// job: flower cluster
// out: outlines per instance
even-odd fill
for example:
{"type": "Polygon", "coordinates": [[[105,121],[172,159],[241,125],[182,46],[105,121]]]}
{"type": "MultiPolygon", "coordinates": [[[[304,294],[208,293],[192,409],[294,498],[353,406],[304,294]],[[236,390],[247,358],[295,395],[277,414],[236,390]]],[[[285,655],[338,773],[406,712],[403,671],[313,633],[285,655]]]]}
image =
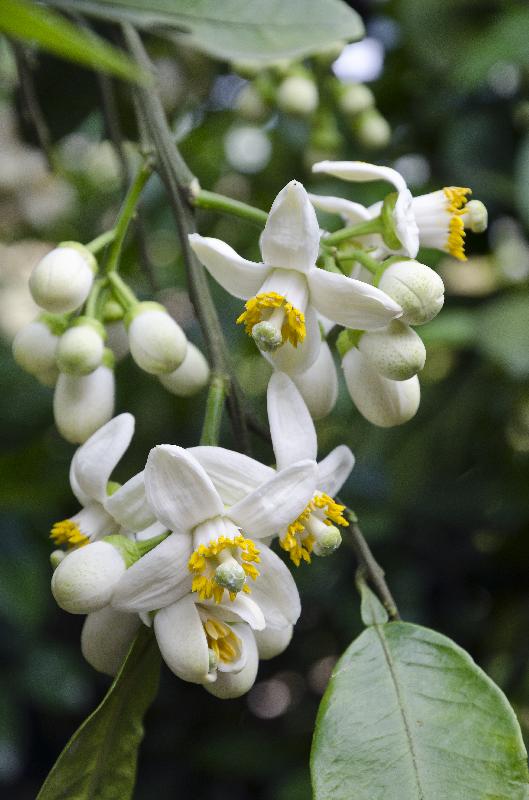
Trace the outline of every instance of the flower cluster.
{"type": "Polygon", "coordinates": [[[52,591],[60,607],[74,614],[87,614],[82,633],[82,651],[89,662],[100,671],[114,675],[141,623],[152,627],[163,658],[171,670],[182,679],[203,685],[210,693],[227,699],[247,692],[255,680],[259,658],[270,658],[286,649],[300,613],[300,600],[292,574],[271,547],[274,538],[296,566],[314,556],[330,556],[342,542],[338,526],[349,525],[336,495],[351,472],[355,460],[347,446],[339,446],[318,463],[316,434],[310,415],[298,390],[285,373],[274,373],[268,387],[268,413],[276,463],[273,468],[237,452],[213,446],[181,447],[165,444],[152,448],[144,470],[121,486],[110,480],[111,473],[131,441],[135,420],[127,412],[109,421],[75,452],[70,473],[71,488],[83,508],[77,514],[52,526],[51,538],[60,549],[53,553],[52,591]]]}
{"type": "Polygon", "coordinates": [[[47,254],[33,269],[29,282],[29,287],[34,300],[44,311],[16,334],[13,344],[13,353],[18,364],[45,385],[54,387],[54,413],[56,425],[64,438],[73,443],[82,443],[113,416],[115,387],[114,374],[115,355],[108,343],[123,351],[121,339],[125,338],[125,352],[129,349],[136,364],[147,373],[157,376],[164,387],[175,395],[190,396],[205,386],[209,377],[209,368],[203,355],[186,337],[182,330],[163,305],[149,301],[140,302],[116,275],[113,284],[107,276],[97,279],[98,263],[90,249],[76,242],[64,242],[47,254]]]}

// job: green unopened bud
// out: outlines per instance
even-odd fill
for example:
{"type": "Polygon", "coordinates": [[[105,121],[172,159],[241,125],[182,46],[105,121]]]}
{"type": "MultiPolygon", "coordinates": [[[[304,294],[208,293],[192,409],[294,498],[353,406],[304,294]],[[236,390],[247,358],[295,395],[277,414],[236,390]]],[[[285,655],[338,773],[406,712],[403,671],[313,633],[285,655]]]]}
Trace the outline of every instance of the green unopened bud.
{"type": "Polygon", "coordinates": [[[103,320],[108,323],[115,322],[123,319],[124,311],[120,303],[115,300],[108,300],[104,305],[102,315],[103,320]]]}
{"type": "Polygon", "coordinates": [[[488,221],[488,212],[486,207],[480,200],[470,200],[465,207],[465,212],[463,216],[464,227],[469,229],[475,233],[482,233],[487,229],[488,221]]]}
{"type": "Polygon", "coordinates": [[[220,586],[233,593],[237,593],[241,591],[245,583],[246,575],[244,570],[241,565],[237,562],[235,558],[231,557],[218,566],[215,572],[214,581],[220,586]]]}
{"type": "Polygon", "coordinates": [[[252,329],[252,336],[259,349],[268,352],[273,352],[279,348],[283,342],[281,330],[272,323],[268,321],[263,321],[256,324],[252,329]]]}
{"type": "Polygon", "coordinates": [[[385,329],[376,331],[369,331],[363,334],[359,342],[358,349],[380,375],[394,381],[404,381],[415,375],[423,368],[426,357],[425,347],[421,339],[413,329],[398,320],[392,320],[385,329]]]}
{"type": "Polygon", "coordinates": [[[342,540],[341,534],[337,527],[333,526],[325,526],[326,530],[317,537],[313,545],[313,552],[318,556],[323,557],[331,555],[341,544],[342,540]]]}
{"type": "Polygon", "coordinates": [[[409,325],[422,325],[433,319],[441,311],[444,301],[444,285],[442,279],[436,272],[425,265],[413,260],[400,260],[391,264],[383,273],[377,286],[399,304],[403,310],[401,321],[409,325]]]}
{"type": "Polygon", "coordinates": [[[103,359],[105,331],[103,326],[97,320],[87,317],[78,317],[60,339],[57,350],[57,364],[61,372],[72,375],[86,375],[92,372],[101,365],[103,359]]]}
{"type": "Polygon", "coordinates": [[[64,313],[72,311],[80,307],[86,300],[90,291],[97,268],[97,263],[93,255],[86,247],[76,242],[64,242],[45,256],[33,269],[29,282],[29,287],[34,300],[41,307],[53,313],[64,313]]]}

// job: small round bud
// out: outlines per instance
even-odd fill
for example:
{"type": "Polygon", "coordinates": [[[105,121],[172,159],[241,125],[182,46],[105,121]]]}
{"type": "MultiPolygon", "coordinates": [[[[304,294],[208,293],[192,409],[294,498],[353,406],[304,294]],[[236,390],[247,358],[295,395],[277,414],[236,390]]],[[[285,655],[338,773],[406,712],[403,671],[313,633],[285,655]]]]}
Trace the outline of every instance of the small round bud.
{"type": "Polygon", "coordinates": [[[56,369],[56,353],[59,341],[59,337],[50,328],[44,319],[37,319],[22,328],[15,336],[12,347],[15,361],[26,371],[36,377],[56,369]]]}
{"type": "Polygon", "coordinates": [[[210,372],[208,364],[202,352],[192,343],[188,341],[186,355],[182,364],[174,371],[168,374],[159,376],[159,380],[166,390],[177,396],[184,397],[190,397],[202,390],[208,384],[210,372]]]}
{"type": "Polygon", "coordinates": [[[108,300],[104,305],[103,310],[102,317],[105,323],[110,323],[122,320],[124,315],[124,311],[121,305],[117,301],[113,300],[108,300]]]}
{"type": "Polygon", "coordinates": [[[375,109],[368,109],[356,117],[353,123],[353,130],[361,144],[367,148],[374,149],[382,148],[388,145],[391,139],[391,129],[389,124],[385,118],[375,109]]]}
{"type": "Polygon", "coordinates": [[[119,551],[107,542],[94,542],[71,552],[62,561],[53,574],[51,588],[56,601],[61,608],[73,614],[85,614],[102,608],[109,603],[116,584],[125,571],[125,563],[119,551]]]}
{"type": "Polygon", "coordinates": [[[319,99],[316,85],[310,77],[299,75],[291,75],[284,80],[280,85],[277,92],[277,103],[279,108],[288,113],[304,116],[308,116],[314,112],[318,106],[319,99]]]}
{"type": "MultiPolygon", "coordinates": [[[[55,423],[61,435],[71,443],[80,444],[87,440],[94,432],[111,419],[114,409],[115,382],[113,369],[104,363],[89,375],[79,376],[60,374],[56,384],[53,404],[55,423]]],[[[106,357],[109,351],[105,351],[106,357]]]]}
{"type": "Polygon", "coordinates": [[[104,351],[104,340],[105,332],[103,326],[97,320],[84,317],[79,317],[63,335],[60,339],[57,351],[57,364],[61,372],[71,375],[86,375],[92,372],[101,365],[104,351]]]}
{"type": "Polygon", "coordinates": [[[283,342],[281,330],[268,321],[262,321],[253,326],[252,331],[252,336],[259,349],[268,352],[274,352],[283,342]]]}
{"type": "Polygon", "coordinates": [[[131,355],[140,368],[148,373],[157,375],[171,373],[181,365],[185,357],[187,345],[187,340],[181,328],[166,311],[164,307],[156,303],[144,302],[136,305],[126,314],[125,323],[128,330],[131,355]]]}
{"type": "Polygon", "coordinates": [[[57,570],[56,569],[66,556],[65,551],[58,549],[53,551],[50,555],[50,563],[53,571],[57,570]]]}
{"type": "Polygon", "coordinates": [[[323,557],[331,555],[342,543],[342,538],[340,532],[336,526],[326,526],[326,531],[320,534],[316,539],[313,545],[313,552],[318,556],[323,557]]]}
{"type": "Polygon", "coordinates": [[[488,223],[488,212],[486,207],[480,200],[471,200],[466,204],[463,218],[464,226],[475,233],[482,233],[487,229],[488,223]]]}
{"type": "Polygon", "coordinates": [[[433,319],[440,311],[444,302],[444,285],[442,279],[436,272],[425,265],[412,260],[392,263],[384,272],[377,286],[401,306],[404,312],[400,320],[409,325],[422,325],[433,319]]]}
{"type": "Polygon", "coordinates": [[[243,87],[236,100],[236,105],[238,113],[246,120],[252,122],[259,122],[267,115],[267,107],[260,92],[254,84],[248,83],[243,87]]]}
{"type": "Polygon", "coordinates": [[[29,280],[29,287],[34,300],[39,306],[53,313],[67,313],[80,307],[86,300],[90,291],[97,268],[97,263],[92,253],[81,244],[73,242],[64,242],[45,256],[34,268],[29,280]]]}
{"type": "Polygon", "coordinates": [[[382,376],[395,381],[402,381],[410,378],[423,368],[426,357],[425,347],[421,339],[413,329],[398,320],[392,320],[385,329],[378,331],[369,331],[363,334],[359,342],[358,348],[370,363],[382,376]]]}
{"type": "Polygon", "coordinates": [[[214,581],[220,586],[233,593],[237,593],[241,591],[245,583],[246,575],[242,567],[233,557],[218,566],[215,572],[214,581]]]}
{"type": "Polygon", "coordinates": [[[370,108],[374,105],[375,99],[372,91],[366,86],[362,84],[351,84],[349,85],[341,86],[338,100],[339,106],[343,113],[349,116],[354,116],[370,108]]]}
{"type": "Polygon", "coordinates": [[[385,428],[399,425],[408,421],[414,416],[418,409],[420,401],[420,387],[418,378],[415,376],[405,381],[392,381],[381,376],[371,365],[359,350],[353,347],[343,356],[342,365],[348,391],[359,412],[372,424],[385,428]]]}

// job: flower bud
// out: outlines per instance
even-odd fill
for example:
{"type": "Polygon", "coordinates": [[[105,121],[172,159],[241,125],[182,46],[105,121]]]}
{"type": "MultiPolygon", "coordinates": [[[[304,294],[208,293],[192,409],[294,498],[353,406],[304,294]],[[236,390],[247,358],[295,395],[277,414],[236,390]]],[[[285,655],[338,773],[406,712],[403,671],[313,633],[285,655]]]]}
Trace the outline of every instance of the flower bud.
{"type": "Polygon", "coordinates": [[[187,340],[183,331],[167,312],[163,306],[157,303],[143,302],[136,305],[128,312],[125,318],[125,324],[128,330],[131,355],[140,368],[148,373],[157,375],[171,373],[181,365],[186,355],[187,340]]]}
{"type": "Polygon", "coordinates": [[[121,667],[136,633],[141,624],[138,614],[119,611],[109,606],[105,606],[97,611],[90,613],[84,623],[81,636],[81,648],[83,656],[90,665],[98,671],[111,676],[115,676],[121,667]]]}
{"type": "Polygon", "coordinates": [[[29,287],[34,300],[41,307],[52,313],[64,313],[72,311],[80,307],[86,300],[90,291],[97,268],[97,263],[92,253],[81,244],[74,242],[64,242],[45,256],[34,268],[29,280],[29,287]]]}
{"type": "Polygon", "coordinates": [[[114,407],[115,382],[113,368],[109,366],[111,353],[105,349],[104,363],[93,372],[84,376],[77,376],[60,373],[55,390],[53,407],[56,426],[63,437],[72,443],[83,443],[97,430],[112,418],[114,407]]]}
{"type": "Polygon", "coordinates": [[[267,108],[262,96],[257,87],[253,83],[248,83],[242,89],[237,98],[236,103],[237,110],[243,118],[251,122],[259,122],[266,116],[267,108]]]}
{"type": "Polygon", "coordinates": [[[208,364],[202,352],[192,343],[188,341],[186,355],[181,365],[174,371],[168,374],[159,376],[159,380],[166,390],[177,396],[184,397],[189,397],[201,391],[208,384],[210,372],[208,364]]]}
{"type": "Polygon", "coordinates": [[[97,320],[86,317],[78,317],[60,339],[57,351],[57,364],[61,372],[71,375],[86,375],[92,372],[101,365],[104,351],[104,343],[105,331],[103,326],[97,320]]]}
{"type": "Polygon", "coordinates": [[[335,406],[338,395],[338,379],[331,351],[328,344],[324,341],[321,345],[317,359],[311,367],[302,373],[292,376],[293,381],[300,392],[306,404],[313,419],[320,419],[328,415],[335,406]]]}
{"type": "Polygon", "coordinates": [[[375,370],[359,350],[353,347],[343,357],[342,364],[346,384],[350,395],[359,412],[371,423],[380,427],[390,427],[402,424],[410,420],[416,414],[420,401],[420,387],[417,375],[405,381],[393,381],[383,377],[375,370]]]}
{"type": "Polygon", "coordinates": [[[24,370],[35,376],[47,373],[56,369],[56,353],[59,341],[59,337],[56,330],[48,324],[45,317],[33,321],[19,330],[14,339],[12,347],[14,359],[24,370]]]}
{"type": "Polygon", "coordinates": [[[482,233],[487,229],[488,221],[488,214],[486,206],[480,200],[471,200],[466,204],[463,216],[464,227],[469,229],[475,233],[482,233]]]}
{"type": "Polygon", "coordinates": [[[387,327],[381,330],[369,331],[363,334],[357,347],[376,371],[382,376],[394,381],[402,381],[410,378],[423,368],[426,357],[425,347],[421,339],[413,329],[398,320],[392,320],[387,327]]]}
{"type": "Polygon", "coordinates": [[[385,118],[375,109],[371,108],[363,112],[354,119],[353,126],[353,131],[356,135],[360,143],[367,148],[374,149],[382,148],[388,145],[391,139],[391,129],[389,124],[385,118]]]}
{"type": "Polygon", "coordinates": [[[433,319],[440,311],[444,302],[444,285],[440,276],[427,266],[412,260],[392,263],[384,272],[377,286],[401,306],[404,312],[400,320],[409,325],[422,325],[433,319]]]}
{"type": "Polygon", "coordinates": [[[277,92],[277,103],[279,108],[288,113],[304,116],[308,116],[314,112],[318,106],[319,97],[317,88],[312,78],[302,75],[291,75],[284,80],[280,85],[277,92]]]}
{"type": "Polygon", "coordinates": [[[343,113],[349,116],[354,116],[372,107],[375,101],[373,93],[368,87],[363,84],[352,84],[341,86],[338,100],[339,106],[343,113]]]}
{"type": "Polygon", "coordinates": [[[77,614],[85,614],[102,608],[109,603],[115,587],[126,568],[125,562],[120,552],[108,542],[98,541],[74,550],[66,556],[53,573],[51,588],[55,599],[59,606],[70,613],[77,614]]]}

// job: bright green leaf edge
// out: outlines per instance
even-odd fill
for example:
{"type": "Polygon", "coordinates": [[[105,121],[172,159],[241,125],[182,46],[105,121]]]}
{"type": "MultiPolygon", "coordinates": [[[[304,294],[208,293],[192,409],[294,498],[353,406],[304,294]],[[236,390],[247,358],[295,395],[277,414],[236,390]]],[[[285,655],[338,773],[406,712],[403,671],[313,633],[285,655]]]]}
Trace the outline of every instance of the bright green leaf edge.
{"type": "Polygon", "coordinates": [[[36,44],[41,48],[55,55],[80,64],[136,83],[147,84],[151,81],[151,76],[140,68],[122,52],[91,32],[77,27],[52,10],[37,6],[25,0],[1,0],[0,32],[19,40],[36,44]]]}
{"type": "Polygon", "coordinates": [[[325,50],[339,41],[356,41],[365,34],[361,17],[342,0],[246,0],[242,2],[238,0],[50,0],[52,5],[115,22],[129,21],[140,27],[164,27],[175,28],[185,35],[182,41],[216,58],[230,61],[246,59],[264,64],[283,58],[302,58],[325,50]]]}
{"type": "Polygon", "coordinates": [[[119,672],[102,702],[73,735],[56,762],[41,789],[36,800],[131,800],[136,774],[138,748],[143,737],[143,718],[157,692],[160,668],[160,655],[151,629],[142,626],[119,672]]]}
{"type": "Polygon", "coordinates": [[[311,755],[311,771],[315,800],[500,800],[526,800],[529,795],[529,777],[526,752],[518,722],[504,694],[462,648],[443,635],[429,629],[403,622],[393,622],[368,628],[353,642],[338,662],[318,711],[311,755]]]}

